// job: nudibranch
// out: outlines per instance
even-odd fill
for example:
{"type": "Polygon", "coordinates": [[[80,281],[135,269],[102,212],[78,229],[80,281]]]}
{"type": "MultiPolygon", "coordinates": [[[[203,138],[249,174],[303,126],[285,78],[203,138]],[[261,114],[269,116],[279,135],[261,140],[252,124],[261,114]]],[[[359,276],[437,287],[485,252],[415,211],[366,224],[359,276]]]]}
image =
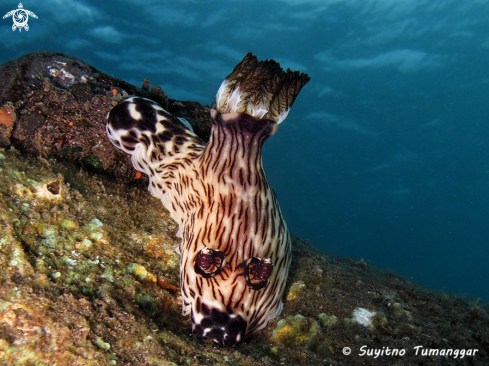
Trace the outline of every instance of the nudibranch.
{"type": "Polygon", "coordinates": [[[211,137],[207,144],[182,122],[153,101],[138,97],[131,97],[109,111],[106,133],[115,146],[130,154],[134,167],[149,176],[149,192],[159,198],[179,226],[178,235],[182,240],[179,246],[182,306],[183,315],[191,314],[192,328],[197,335],[209,338],[220,345],[234,346],[250,334],[266,326],[267,322],[279,314],[283,307],[282,298],[291,261],[291,240],[274,192],[270,187],[263,170],[261,154],[263,143],[276,132],[280,123],[284,120],[301,89],[310,80],[306,74],[283,70],[274,60],[260,61],[249,52],[223,82],[216,95],[216,109],[211,110],[212,126],[211,137]]]}

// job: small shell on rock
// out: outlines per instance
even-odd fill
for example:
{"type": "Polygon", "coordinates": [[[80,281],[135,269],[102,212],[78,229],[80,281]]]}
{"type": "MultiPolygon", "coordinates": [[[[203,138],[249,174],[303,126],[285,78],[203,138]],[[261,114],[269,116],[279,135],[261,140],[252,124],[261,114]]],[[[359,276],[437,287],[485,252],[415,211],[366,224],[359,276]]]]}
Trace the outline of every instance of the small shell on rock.
{"type": "Polygon", "coordinates": [[[140,281],[155,282],[157,281],[156,277],[151,273],[143,266],[137,263],[132,263],[126,269],[127,273],[132,274],[136,279],[140,281]]]}

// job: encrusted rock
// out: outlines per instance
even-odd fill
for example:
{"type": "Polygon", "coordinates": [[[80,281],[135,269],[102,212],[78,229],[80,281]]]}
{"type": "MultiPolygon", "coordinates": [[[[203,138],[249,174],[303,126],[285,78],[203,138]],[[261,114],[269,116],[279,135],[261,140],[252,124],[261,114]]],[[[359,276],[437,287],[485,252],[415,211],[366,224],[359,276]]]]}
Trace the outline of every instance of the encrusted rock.
{"type": "MultiPolygon", "coordinates": [[[[110,109],[126,97],[135,95],[153,99],[178,117],[183,117],[191,123],[194,131],[204,139],[208,139],[211,124],[209,109],[194,102],[175,103],[157,86],[148,91],[111,77],[78,59],[58,53],[40,52],[27,55],[0,66],[0,147],[12,146],[26,153],[46,158],[53,157],[75,163],[97,173],[107,172],[114,175],[120,180],[126,182],[136,180],[136,172],[133,168],[128,155],[122,154],[110,143],[105,134],[105,118],[110,109]]],[[[139,181],[145,183],[145,177],[139,181]]]]}

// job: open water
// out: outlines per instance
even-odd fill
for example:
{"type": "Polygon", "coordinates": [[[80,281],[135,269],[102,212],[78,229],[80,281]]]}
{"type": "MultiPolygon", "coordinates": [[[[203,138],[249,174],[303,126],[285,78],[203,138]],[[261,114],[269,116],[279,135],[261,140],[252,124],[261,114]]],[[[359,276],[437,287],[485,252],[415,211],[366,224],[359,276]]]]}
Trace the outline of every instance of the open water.
{"type": "MultiPolygon", "coordinates": [[[[312,80],[302,91],[287,119],[265,147],[264,161],[268,177],[276,192],[291,231],[310,240],[317,247],[338,255],[364,259],[371,264],[409,276],[425,286],[489,300],[489,102],[489,2],[484,0],[311,0],[183,1],[131,0],[107,1],[44,0],[22,2],[23,9],[36,14],[27,18],[29,29],[12,30],[13,18],[9,16],[0,21],[0,64],[33,51],[56,51],[80,58],[104,72],[139,86],[144,78],[161,87],[174,99],[191,100],[210,105],[222,80],[249,51],[264,59],[274,58],[284,67],[308,73],[312,80]]],[[[16,1],[0,0],[1,16],[20,7],[16,1]]]]}

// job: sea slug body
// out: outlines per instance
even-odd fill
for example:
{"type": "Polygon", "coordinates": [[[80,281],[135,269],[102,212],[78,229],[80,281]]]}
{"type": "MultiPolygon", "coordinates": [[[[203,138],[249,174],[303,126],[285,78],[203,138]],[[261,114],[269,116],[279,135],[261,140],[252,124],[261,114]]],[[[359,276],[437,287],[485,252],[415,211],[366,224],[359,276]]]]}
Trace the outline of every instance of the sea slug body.
{"type": "Polygon", "coordinates": [[[130,98],[112,109],[108,116],[107,134],[114,145],[131,155],[134,167],[149,176],[149,192],[161,200],[179,226],[178,236],[182,238],[180,246],[180,283],[184,315],[191,314],[194,332],[221,345],[235,346],[248,335],[266,326],[267,322],[282,312],[282,298],[291,261],[290,237],[275,195],[268,183],[262,166],[261,153],[263,143],[276,132],[302,88],[309,80],[308,76],[299,72],[283,71],[274,60],[259,62],[250,52],[222,83],[216,97],[216,110],[211,110],[212,130],[210,139],[207,145],[183,123],[153,101],[137,97],[130,98]]]}

